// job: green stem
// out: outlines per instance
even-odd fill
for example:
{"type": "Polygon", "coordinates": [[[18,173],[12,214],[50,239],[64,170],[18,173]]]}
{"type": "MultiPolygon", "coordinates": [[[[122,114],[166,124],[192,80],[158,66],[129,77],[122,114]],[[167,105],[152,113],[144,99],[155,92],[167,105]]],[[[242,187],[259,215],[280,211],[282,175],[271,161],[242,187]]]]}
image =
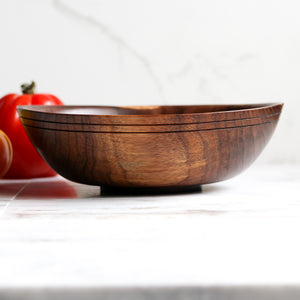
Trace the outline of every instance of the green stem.
{"type": "Polygon", "coordinates": [[[21,85],[21,89],[23,94],[34,94],[36,85],[34,81],[33,81],[29,84],[23,84],[21,85]]]}

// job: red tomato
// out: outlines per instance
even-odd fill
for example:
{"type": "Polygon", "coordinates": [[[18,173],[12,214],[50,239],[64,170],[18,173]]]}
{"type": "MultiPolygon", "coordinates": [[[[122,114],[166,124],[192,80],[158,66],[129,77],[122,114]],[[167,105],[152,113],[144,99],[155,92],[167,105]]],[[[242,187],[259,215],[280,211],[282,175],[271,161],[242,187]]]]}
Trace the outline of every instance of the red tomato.
{"type": "Polygon", "coordinates": [[[0,178],[2,178],[5,174],[9,168],[11,164],[13,156],[13,152],[11,143],[8,137],[4,132],[0,130],[0,178]]]}
{"type": "Polygon", "coordinates": [[[34,94],[35,83],[33,82],[29,85],[25,84],[20,87],[22,87],[23,95],[13,94],[9,94],[0,99],[0,129],[6,133],[11,141],[13,149],[13,158],[11,166],[5,176],[5,178],[29,178],[53,176],[56,174],[47,164],[35,149],[31,143],[24,130],[17,112],[16,107],[20,105],[62,105],[63,103],[55,96],[48,94],[34,94]]]}

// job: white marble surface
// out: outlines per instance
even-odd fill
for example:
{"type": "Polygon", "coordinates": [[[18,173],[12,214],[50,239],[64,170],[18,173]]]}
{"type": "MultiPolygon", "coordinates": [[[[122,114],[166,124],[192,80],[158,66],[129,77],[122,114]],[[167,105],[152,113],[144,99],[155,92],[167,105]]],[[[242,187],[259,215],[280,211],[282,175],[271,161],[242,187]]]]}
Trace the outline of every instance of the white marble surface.
{"type": "Polygon", "coordinates": [[[300,244],[299,239],[300,217],[300,165],[261,166],[255,165],[239,176],[225,182],[203,186],[202,192],[167,195],[121,196],[101,195],[99,187],[81,185],[58,178],[18,181],[0,180],[0,299],[34,299],[231,299],[300,299],[300,244]]]}

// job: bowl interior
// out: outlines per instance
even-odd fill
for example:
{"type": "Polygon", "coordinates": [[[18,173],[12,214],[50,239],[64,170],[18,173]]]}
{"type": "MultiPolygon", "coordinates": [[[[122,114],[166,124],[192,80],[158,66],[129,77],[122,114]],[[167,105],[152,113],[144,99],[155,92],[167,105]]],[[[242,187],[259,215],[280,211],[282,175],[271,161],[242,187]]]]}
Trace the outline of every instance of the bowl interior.
{"type": "Polygon", "coordinates": [[[105,116],[105,115],[109,116],[152,115],[193,114],[212,113],[236,111],[258,109],[270,106],[277,105],[270,103],[265,104],[256,104],[234,105],[174,105],[152,106],[123,106],[125,107],[117,106],[71,106],[67,105],[61,106],[49,106],[45,105],[25,106],[21,106],[18,108],[32,111],[33,112],[38,112],[51,114],[76,115],[105,116]]]}

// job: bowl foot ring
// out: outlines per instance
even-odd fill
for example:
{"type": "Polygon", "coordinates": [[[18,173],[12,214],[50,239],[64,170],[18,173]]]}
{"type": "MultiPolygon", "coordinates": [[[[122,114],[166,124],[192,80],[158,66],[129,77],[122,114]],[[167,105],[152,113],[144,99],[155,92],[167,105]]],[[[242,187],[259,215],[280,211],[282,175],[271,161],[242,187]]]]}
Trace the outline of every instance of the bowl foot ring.
{"type": "Polygon", "coordinates": [[[101,186],[100,189],[101,190],[100,195],[103,196],[139,196],[156,195],[179,194],[192,193],[199,192],[197,193],[202,192],[202,188],[201,185],[194,185],[190,186],[186,186],[168,187],[128,187],[106,186],[101,186]]]}

